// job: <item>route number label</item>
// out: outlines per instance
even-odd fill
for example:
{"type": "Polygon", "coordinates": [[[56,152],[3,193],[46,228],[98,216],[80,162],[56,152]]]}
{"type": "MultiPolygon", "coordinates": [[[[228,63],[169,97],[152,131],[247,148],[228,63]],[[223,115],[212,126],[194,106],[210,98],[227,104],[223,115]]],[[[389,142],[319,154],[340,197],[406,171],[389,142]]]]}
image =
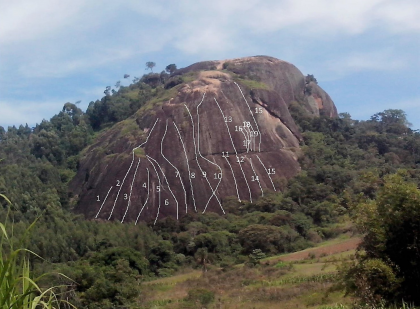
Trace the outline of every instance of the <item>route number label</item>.
{"type": "Polygon", "coordinates": [[[260,107],[256,107],[255,109],[255,113],[259,114],[263,112],[263,109],[260,107]]]}
{"type": "Polygon", "coordinates": [[[222,173],[214,173],[214,179],[222,179],[222,173]]]}
{"type": "Polygon", "coordinates": [[[242,132],[243,131],[243,127],[241,126],[235,126],[235,131],[238,132],[242,132]]]}

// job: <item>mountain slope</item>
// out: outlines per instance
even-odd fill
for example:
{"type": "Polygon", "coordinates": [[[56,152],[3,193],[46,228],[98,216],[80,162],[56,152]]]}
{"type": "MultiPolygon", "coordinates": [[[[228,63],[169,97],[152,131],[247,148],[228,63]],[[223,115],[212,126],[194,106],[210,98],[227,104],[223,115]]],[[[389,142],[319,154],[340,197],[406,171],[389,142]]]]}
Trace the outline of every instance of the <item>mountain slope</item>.
{"type": "Polygon", "coordinates": [[[305,77],[295,66],[275,58],[258,56],[224,61],[212,61],[197,63],[175,72],[166,83],[165,89],[158,93],[133,116],[115,125],[101,134],[93,145],[86,149],[76,176],[70,184],[71,190],[79,199],[76,211],[83,213],[89,218],[128,221],[153,220],[170,215],[177,218],[189,212],[201,212],[210,211],[224,213],[223,205],[229,197],[241,201],[254,201],[267,190],[280,190],[285,178],[293,177],[300,169],[298,162],[299,145],[301,135],[289,111],[290,104],[297,104],[310,115],[337,116],[336,108],[328,95],[313,82],[305,81],[305,77]]]}

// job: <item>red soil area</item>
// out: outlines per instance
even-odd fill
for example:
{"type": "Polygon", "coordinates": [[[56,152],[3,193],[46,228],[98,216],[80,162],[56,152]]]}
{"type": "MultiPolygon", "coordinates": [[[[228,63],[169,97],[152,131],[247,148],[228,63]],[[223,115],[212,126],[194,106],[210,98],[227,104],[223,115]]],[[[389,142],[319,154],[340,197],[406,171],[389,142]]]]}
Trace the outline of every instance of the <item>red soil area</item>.
{"type": "Polygon", "coordinates": [[[275,261],[271,260],[270,263],[280,261],[278,260],[285,261],[295,261],[302,260],[309,257],[308,255],[313,253],[318,258],[321,254],[328,255],[339,253],[351,250],[356,249],[359,244],[361,240],[360,238],[352,238],[336,244],[327,245],[320,247],[306,250],[290,254],[279,258],[275,261]]]}

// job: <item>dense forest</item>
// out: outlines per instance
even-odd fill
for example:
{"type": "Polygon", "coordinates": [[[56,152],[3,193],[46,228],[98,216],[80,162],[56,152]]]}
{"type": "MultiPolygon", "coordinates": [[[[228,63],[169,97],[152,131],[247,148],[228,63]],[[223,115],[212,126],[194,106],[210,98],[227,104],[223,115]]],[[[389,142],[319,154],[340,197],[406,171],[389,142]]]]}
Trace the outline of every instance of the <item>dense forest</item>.
{"type": "Polygon", "coordinates": [[[420,179],[420,133],[411,129],[403,110],[393,109],[379,112],[366,121],[353,120],[348,112],[340,114],[338,118],[316,117],[309,116],[298,103],[292,104],[290,110],[304,137],[299,155],[302,172],[294,178],[283,181],[281,192],[269,192],[253,203],[230,200],[225,203],[226,215],[222,216],[215,213],[189,214],[177,220],[169,217],[160,220],[154,225],[148,221],[137,225],[114,222],[88,221],[71,211],[78,201],[68,193],[67,185],[76,172],[81,151],[93,142],[100,132],[135,113],[139,108],[168,88],[183,80],[168,79],[169,73],[148,73],[129,86],[106,87],[103,99],[91,102],[85,113],[74,103],[66,103],[58,114],[32,128],[23,125],[0,129],[0,193],[6,195],[11,202],[1,199],[0,219],[18,236],[37,218],[26,247],[44,259],[30,255],[35,275],[46,272],[61,273],[73,280],[57,275],[46,277],[44,284],[53,282],[61,286],[59,296],[82,308],[138,308],[142,298],[142,286],[138,283],[160,277],[169,276],[186,267],[205,269],[208,264],[226,267],[241,263],[249,263],[257,252],[266,256],[300,250],[345,232],[337,223],[352,220],[357,224],[352,229],[358,229],[366,235],[363,242],[365,253],[361,253],[356,264],[347,266],[343,287],[367,302],[380,298],[390,302],[404,300],[420,303],[418,294],[420,278],[419,251],[420,212],[418,203],[420,179]],[[376,276],[377,282],[366,280],[365,284],[375,284],[384,286],[365,296],[357,292],[360,285],[354,276],[376,270],[385,277],[376,276]],[[393,251],[398,245],[402,248],[399,252],[393,251]],[[387,222],[379,222],[378,216],[387,222]],[[411,265],[408,269],[400,265],[411,265]]]}

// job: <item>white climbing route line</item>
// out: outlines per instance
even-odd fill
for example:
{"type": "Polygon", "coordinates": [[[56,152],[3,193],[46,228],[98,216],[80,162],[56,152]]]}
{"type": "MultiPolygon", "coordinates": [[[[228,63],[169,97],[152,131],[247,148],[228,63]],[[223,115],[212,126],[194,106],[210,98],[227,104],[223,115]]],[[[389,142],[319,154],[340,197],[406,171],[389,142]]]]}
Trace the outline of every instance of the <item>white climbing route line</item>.
{"type": "Polygon", "coordinates": [[[158,208],[156,217],[154,222],[154,226],[156,223],[159,215],[161,204],[161,192],[162,188],[160,179],[159,174],[154,164],[153,163],[149,158],[151,157],[147,156],[146,157],[152,166],[155,171],[156,174],[158,178],[159,187],[158,192],[158,208]]]}
{"type": "Polygon", "coordinates": [[[149,188],[150,182],[150,173],[148,168],[146,168],[147,170],[148,181],[147,184],[147,196],[146,200],[141,209],[136,219],[135,224],[136,226],[137,224],[137,223],[142,212],[148,201],[150,192],[150,186],[149,188]]]}
{"type": "Polygon", "coordinates": [[[156,163],[160,170],[167,184],[168,188],[176,203],[177,215],[177,220],[178,218],[178,209],[179,205],[177,200],[174,194],[171,189],[167,178],[161,167],[158,162],[154,159],[147,155],[146,156],[147,158],[152,160],[156,163]]]}
{"type": "Polygon", "coordinates": [[[140,158],[139,158],[135,171],[132,182],[130,188],[130,192],[128,200],[127,207],[125,211],[124,215],[121,221],[121,223],[123,223],[126,216],[129,208],[131,204],[131,198],[133,186],[136,176],[137,172],[140,162],[140,158]]]}
{"type": "Polygon", "coordinates": [[[234,181],[237,194],[238,200],[240,202],[241,202],[239,194],[239,192],[237,184],[236,177],[235,177],[233,169],[229,161],[226,157],[224,157],[230,168],[233,176],[234,181]]]}
{"type": "MultiPolygon", "coordinates": [[[[195,154],[196,161],[198,166],[200,170],[202,175],[203,175],[203,171],[200,164],[199,163],[197,153],[197,148],[195,140],[195,128],[193,119],[191,114],[186,104],[184,104],[191,119],[193,130],[193,138],[195,154]]],[[[206,180],[212,192],[212,196],[214,194],[214,195],[220,206],[221,206],[220,200],[218,198],[214,193],[214,191],[208,179],[208,177],[205,177],[206,180]]],[[[204,92],[203,99],[204,101],[204,96],[205,94],[204,92]]],[[[191,178],[191,175],[190,176],[191,178]]]]}
{"type": "Polygon", "coordinates": [[[259,150],[257,151],[261,152],[261,133],[259,129],[258,125],[254,116],[251,109],[249,104],[246,99],[239,85],[235,82],[234,82],[240,91],[242,95],[243,98],[248,106],[250,112],[256,126],[258,132],[259,138],[259,150]]]}
{"type": "MultiPolygon", "coordinates": [[[[172,207],[176,206],[176,219],[178,220],[185,203],[185,213],[189,213],[187,208],[193,205],[196,213],[200,207],[200,212],[205,213],[209,206],[211,210],[218,204],[224,215],[225,211],[221,202],[225,193],[234,194],[231,180],[224,173],[228,173],[227,164],[231,170],[237,197],[239,202],[248,199],[240,174],[235,165],[235,156],[249,192],[249,202],[253,202],[253,192],[255,197],[260,196],[254,182],[257,182],[264,198],[263,188],[270,187],[263,172],[251,154],[256,153],[256,157],[264,169],[275,192],[276,188],[272,176],[275,172],[267,160],[268,170],[257,153],[261,152],[262,136],[257,120],[262,123],[261,115],[253,115],[252,101],[248,102],[245,94],[238,82],[233,82],[240,91],[242,98],[237,97],[239,105],[235,107],[222,91],[221,104],[214,98],[224,122],[235,154],[226,151],[232,151],[226,141],[221,145],[227,145],[227,149],[223,148],[221,165],[217,163],[220,153],[216,154],[211,150],[212,145],[208,144],[213,134],[214,123],[207,127],[207,104],[212,105],[206,92],[194,104],[194,110],[190,111],[186,103],[183,103],[191,121],[194,154],[190,153],[190,132],[184,130],[185,123],[178,123],[179,128],[173,119],[165,116],[166,121],[163,136],[160,135],[160,129],[157,135],[151,136],[157,124],[164,125],[158,117],[154,122],[147,134],[147,138],[141,144],[132,146],[132,159],[126,172],[120,170],[116,185],[110,187],[97,212],[95,218],[105,217],[109,220],[119,220],[122,214],[121,224],[127,222],[141,207],[134,223],[137,225],[144,210],[146,218],[154,215],[155,207],[158,206],[154,221],[155,226],[160,215],[160,208],[166,205],[162,210],[162,214],[167,214],[167,210],[175,211],[172,207]],[[176,155],[183,155],[179,153],[174,155],[168,147],[175,145],[176,151],[180,151],[177,141],[171,141],[173,132],[168,126],[170,120],[172,121],[182,146],[187,166],[190,188],[186,179],[186,170],[183,162],[176,155]],[[158,136],[161,136],[160,147],[160,152],[164,161],[158,157],[154,159],[145,153],[146,149],[150,150],[153,145],[144,146],[151,140],[157,142],[158,136]],[[232,119],[237,108],[246,108],[242,100],[244,100],[252,118],[248,116],[246,112],[241,115],[243,122],[238,123],[239,119],[232,119]],[[144,193],[143,189],[146,185],[142,163],[146,165],[147,175],[147,195],[143,204],[144,193]],[[191,162],[195,159],[200,172],[199,177],[195,166],[189,164],[189,155],[192,155],[191,162]],[[142,186],[140,196],[136,194],[135,187],[140,180],[142,186]],[[156,177],[152,174],[154,169],[159,183],[156,189],[156,177]],[[182,198],[177,177],[184,193],[182,198]],[[231,182],[226,189],[222,183],[231,182]],[[141,147],[141,156],[135,151],[141,147]],[[158,193],[158,205],[156,199],[155,193],[158,193]],[[196,121],[191,115],[195,112],[196,121]],[[144,155],[149,163],[143,161],[144,155]],[[115,186],[120,187],[116,190],[112,191],[115,186]],[[202,191],[197,191],[197,184],[202,191]],[[251,170],[246,166],[249,162],[251,170]],[[153,170],[148,168],[151,163],[153,170]],[[125,210],[118,208],[126,206],[125,210]],[[171,195],[176,204],[174,206],[171,195]],[[112,209],[108,210],[112,202],[112,209]],[[204,149],[201,154],[201,145],[204,149]],[[223,158],[228,164],[223,163],[223,158]],[[165,161],[171,166],[165,165],[165,161]],[[110,191],[115,192],[111,196],[110,191]],[[113,218],[113,212],[117,213],[113,218]],[[194,184],[196,190],[194,195],[194,184]],[[105,207],[107,201],[109,206],[105,207]],[[235,136],[235,143],[232,137],[235,136]],[[131,182],[128,177],[132,177],[131,182]],[[215,198],[216,202],[211,199],[215,198]]],[[[184,119],[188,128],[188,116],[184,113],[184,119]]],[[[220,124],[217,120],[219,116],[215,116],[216,124],[220,124]]],[[[102,199],[98,195],[97,205],[102,199]]],[[[126,159],[124,167],[129,164],[126,159]]],[[[159,156],[153,152],[148,154],[159,156]]],[[[142,134],[142,141],[146,134],[142,134]]],[[[260,113],[259,109],[254,113],[260,113]]],[[[223,140],[227,136],[223,134],[223,140]]]]}
{"type": "Polygon", "coordinates": [[[259,178],[253,166],[251,158],[248,158],[249,161],[252,169],[254,173],[255,177],[254,175],[256,181],[257,181],[261,191],[262,197],[264,196],[263,190],[260,183],[259,178]]]}
{"type": "MultiPolygon", "coordinates": [[[[237,184],[237,181],[232,167],[227,157],[223,156],[226,161],[228,164],[231,170],[234,181],[237,194],[238,200],[240,203],[241,201],[237,184]]],[[[223,117],[225,117],[221,109],[219,104],[216,99],[215,97],[214,99],[218,107],[221,112],[222,116],[222,119],[226,119],[223,117]]],[[[230,132],[228,127],[227,122],[224,121],[225,124],[228,130],[229,134],[233,147],[236,153],[236,150],[233,144],[233,141],[230,135],[230,132]]]]}
{"type": "Polygon", "coordinates": [[[148,142],[150,136],[156,124],[159,120],[159,118],[157,118],[154,124],[147,137],[145,142],[144,142],[138,146],[133,149],[133,151],[141,147],[148,142]]]}
{"type": "Polygon", "coordinates": [[[249,146],[248,133],[249,132],[245,131],[245,129],[241,127],[242,130],[239,131],[244,135],[245,141],[244,139],[246,146],[245,144],[246,148],[246,151],[248,154],[249,150],[249,146]]]}
{"type": "Polygon", "coordinates": [[[155,126],[159,119],[158,117],[149,133],[145,142],[138,146],[134,148],[133,147],[132,153],[133,157],[129,168],[127,171],[126,175],[124,177],[119,189],[116,197],[110,214],[108,218],[109,221],[111,217],[115,208],[116,204],[117,201],[122,188],[126,178],[129,173],[134,162],[134,158],[135,156],[134,151],[142,146],[147,143],[152,132],[155,126]]]}
{"type": "Polygon", "coordinates": [[[106,201],[109,194],[113,187],[114,186],[111,186],[107,193],[105,198],[102,204],[101,205],[99,210],[95,217],[95,219],[97,219],[99,214],[103,207],[106,201]]]}
{"type": "Polygon", "coordinates": [[[261,164],[267,173],[268,176],[273,186],[274,191],[276,191],[276,189],[272,179],[270,175],[270,174],[261,160],[258,155],[256,155],[261,164]]]}
{"type": "MultiPolygon", "coordinates": [[[[187,212],[187,194],[182,180],[181,175],[178,169],[167,159],[163,153],[163,142],[166,136],[167,131],[168,127],[168,119],[166,120],[166,124],[165,131],[163,137],[161,141],[161,154],[164,159],[176,170],[176,174],[179,179],[181,183],[181,185],[184,191],[184,195],[186,212],[187,212]]],[[[178,201],[177,203],[177,220],[178,218],[178,201]]]]}
{"type": "Polygon", "coordinates": [[[243,128],[246,129],[246,132],[249,137],[247,142],[247,146],[248,150],[253,151],[254,151],[256,150],[252,148],[253,134],[253,130],[252,130],[248,127],[243,128]]]}
{"type": "MultiPolygon", "coordinates": [[[[194,197],[194,193],[192,181],[190,176],[191,174],[190,169],[189,162],[185,146],[182,139],[181,135],[178,128],[175,123],[174,121],[173,123],[177,131],[183,147],[184,152],[186,159],[187,166],[188,172],[188,177],[190,182],[192,199],[193,199],[193,203],[195,212],[197,212],[195,199],[194,197]]],[[[187,212],[187,207],[186,209],[186,214],[187,212]]]]}
{"type": "Polygon", "coordinates": [[[133,156],[130,166],[127,171],[124,177],[117,194],[116,198],[115,198],[113,206],[110,214],[108,218],[109,221],[111,217],[115,208],[116,203],[118,199],[120,193],[126,178],[128,175],[130,171],[134,161],[134,152],[132,152],[132,156],[133,156]]]}
{"type": "MultiPolygon", "coordinates": [[[[230,131],[229,127],[225,121],[225,124],[232,144],[232,145],[236,155],[236,158],[241,170],[245,181],[249,191],[250,200],[252,203],[252,197],[250,188],[241,164],[240,160],[238,156],[238,153],[233,141],[230,131]]],[[[224,119],[224,114],[219,104],[216,99],[215,97],[214,99],[224,119]]]]}
{"type": "MultiPolygon", "coordinates": [[[[200,125],[199,108],[202,103],[203,103],[205,94],[205,92],[201,101],[197,106],[197,122],[198,120],[197,127],[197,137],[198,135],[197,142],[197,147],[198,153],[200,157],[212,164],[216,166],[220,170],[221,176],[221,177],[218,182],[215,189],[214,188],[213,193],[208,200],[204,208],[203,213],[205,212],[211,199],[213,195],[216,196],[216,193],[215,193],[219,186],[222,180],[223,176],[223,172],[220,166],[204,157],[201,153],[200,150],[200,125]]],[[[219,200],[219,205],[224,215],[225,213],[225,212],[219,200]]]]}

